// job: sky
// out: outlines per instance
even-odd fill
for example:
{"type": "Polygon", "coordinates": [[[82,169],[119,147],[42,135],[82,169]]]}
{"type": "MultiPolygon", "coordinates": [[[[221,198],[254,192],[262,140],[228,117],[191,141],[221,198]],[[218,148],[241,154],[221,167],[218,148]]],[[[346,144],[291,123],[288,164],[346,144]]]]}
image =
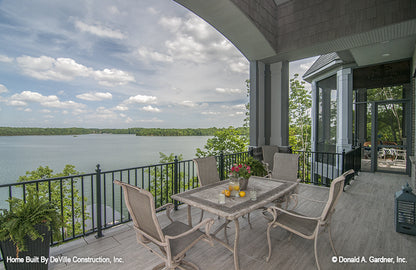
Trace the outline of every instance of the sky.
{"type": "MultiPolygon", "coordinates": [[[[20,0],[0,0],[0,126],[19,127],[50,127],[119,128],[142,127],[187,128],[242,126],[245,115],[245,105],[248,101],[245,81],[249,78],[249,64],[246,58],[226,39],[206,22],[172,0],[88,0],[57,1],[43,0],[24,1],[20,0]]],[[[295,73],[304,74],[316,57],[290,63],[290,77],[295,73]]]]}

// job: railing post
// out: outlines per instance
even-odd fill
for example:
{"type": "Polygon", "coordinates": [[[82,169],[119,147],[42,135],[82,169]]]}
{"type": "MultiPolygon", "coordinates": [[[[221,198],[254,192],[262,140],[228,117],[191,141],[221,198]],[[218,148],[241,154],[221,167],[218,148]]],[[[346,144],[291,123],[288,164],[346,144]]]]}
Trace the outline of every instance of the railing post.
{"type": "Polygon", "coordinates": [[[98,163],[96,166],[96,193],[97,191],[96,200],[96,206],[97,226],[97,233],[96,238],[98,238],[103,237],[102,228],[102,222],[101,218],[102,216],[101,197],[101,171],[100,166],[98,163]]]}
{"type": "Polygon", "coordinates": [[[224,154],[222,150],[220,153],[219,168],[220,180],[224,180],[225,179],[224,174],[224,154]]]}
{"type": "Polygon", "coordinates": [[[346,157],[345,153],[345,149],[343,149],[342,154],[342,161],[341,166],[342,164],[341,173],[341,174],[345,172],[345,167],[346,163],[345,165],[346,162],[345,155],[346,157]]]}
{"type": "MultiPolygon", "coordinates": [[[[178,178],[179,180],[178,171],[178,160],[177,156],[175,156],[174,163],[174,181],[173,186],[174,190],[174,194],[177,194],[178,192],[178,178]]],[[[177,210],[178,210],[178,201],[174,200],[174,209],[177,210]]]]}

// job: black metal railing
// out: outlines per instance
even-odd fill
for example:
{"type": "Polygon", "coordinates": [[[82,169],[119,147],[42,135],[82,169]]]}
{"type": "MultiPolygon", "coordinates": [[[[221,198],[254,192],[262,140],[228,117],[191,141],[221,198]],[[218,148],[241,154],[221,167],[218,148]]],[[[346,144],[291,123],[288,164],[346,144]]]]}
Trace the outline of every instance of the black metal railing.
{"type": "MultiPolygon", "coordinates": [[[[60,238],[51,238],[51,245],[69,241],[84,236],[96,233],[97,238],[103,236],[103,230],[132,220],[125,206],[121,187],[113,185],[113,181],[117,180],[131,184],[147,190],[153,194],[156,208],[167,203],[174,203],[177,208],[179,203],[171,199],[171,195],[195,188],[199,185],[198,182],[196,169],[192,160],[179,161],[175,156],[174,162],[108,171],[102,171],[100,165],[96,166],[95,173],[84,174],[6,184],[0,185],[0,198],[19,198],[25,200],[30,192],[37,192],[55,203],[64,219],[64,225],[61,229],[60,238]]],[[[233,153],[235,154],[221,154],[216,157],[218,165],[219,174],[222,180],[229,174],[232,164],[244,161],[252,152],[233,153]]],[[[0,208],[9,208],[8,202],[0,202],[0,208]]]]}
{"type": "MultiPolygon", "coordinates": [[[[103,230],[130,221],[131,219],[125,206],[121,187],[113,185],[113,181],[117,180],[131,184],[147,190],[153,194],[156,208],[167,203],[173,203],[177,207],[179,203],[171,199],[171,195],[198,187],[198,182],[196,169],[192,160],[179,161],[176,156],[173,162],[153,165],[107,171],[103,171],[98,164],[94,173],[67,176],[48,179],[44,179],[0,185],[0,198],[19,198],[25,200],[30,192],[37,192],[55,203],[64,219],[64,225],[60,231],[60,238],[51,238],[51,245],[69,241],[84,236],[96,233],[97,238],[103,236],[103,230]]],[[[355,149],[346,153],[329,153],[294,151],[299,154],[299,167],[298,176],[306,183],[329,186],[330,181],[352,167],[358,172],[360,164],[361,149],[355,149]]],[[[248,157],[253,155],[252,151],[232,154],[221,154],[217,157],[218,169],[221,180],[226,179],[233,164],[242,162],[248,157]]],[[[8,204],[4,201],[0,203],[0,208],[9,208],[8,204]]]]}
{"type": "MultiPolygon", "coordinates": [[[[355,173],[361,170],[361,147],[358,147],[347,152],[343,151],[342,153],[320,152],[315,152],[296,150],[292,152],[299,154],[298,177],[305,183],[309,183],[317,185],[330,186],[331,181],[350,169],[354,169],[355,173]]],[[[349,176],[346,180],[345,185],[349,185],[350,179],[354,176],[349,176]]]]}

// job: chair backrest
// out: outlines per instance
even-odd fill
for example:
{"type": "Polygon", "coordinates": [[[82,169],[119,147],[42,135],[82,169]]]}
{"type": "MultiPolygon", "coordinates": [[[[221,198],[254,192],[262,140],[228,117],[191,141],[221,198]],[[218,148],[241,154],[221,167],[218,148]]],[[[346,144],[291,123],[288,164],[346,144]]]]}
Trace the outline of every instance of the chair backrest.
{"type": "MultiPolygon", "coordinates": [[[[154,200],[152,195],[149,191],[141,189],[135,186],[115,180],[114,183],[121,186],[124,192],[125,202],[131,217],[133,221],[136,228],[150,236],[160,242],[164,242],[164,236],[157,218],[155,208],[154,200]]],[[[153,240],[147,237],[145,238],[152,241],[153,240]]]]}
{"type": "Polygon", "coordinates": [[[329,195],[327,203],[322,213],[321,218],[322,221],[326,222],[330,214],[333,210],[339,198],[343,191],[345,180],[350,174],[354,173],[354,170],[351,169],[335,179],[331,183],[329,195]]]}
{"type": "Polygon", "coordinates": [[[274,156],[274,163],[272,172],[271,177],[277,179],[287,180],[292,181],[297,181],[299,155],[297,154],[281,153],[275,153],[274,156]]]}
{"type": "Polygon", "coordinates": [[[214,156],[210,156],[208,157],[193,159],[197,169],[197,173],[199,181],[200,186],[205,186],[209,184],[215,183],[220,181],[219,172],[218,174],[216,158],[214,156]]]}
{"type": "Polygon", "coordinates": [[[262,148],[263,157],[263,161],[268,164],[269,170],[272,170],[273,168],[273,162],[274,154],[280,151],[277,145],[263,145],[262,148]]]}

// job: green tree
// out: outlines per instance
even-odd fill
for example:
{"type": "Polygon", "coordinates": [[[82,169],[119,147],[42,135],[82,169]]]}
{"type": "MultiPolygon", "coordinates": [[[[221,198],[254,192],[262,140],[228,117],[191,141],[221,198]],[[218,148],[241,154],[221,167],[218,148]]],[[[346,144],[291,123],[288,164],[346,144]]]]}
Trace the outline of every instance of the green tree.
{"type": "MultiPolygon", "coordinates": [[[[62,180],[53,180],[39,183],[27,184],[25,188],[27,196],[33,196],[35,193],[51,201],[53,204],[58,206],[63,214],[63,218],[65,233],[65,235],[72,235],[73,233],[76,235],[82,233],[82,216],[85,220],[90,217],[86,211],[86,198],[84,198],[84,210],[82,207],[82,197],[80,194],[78,180],[70,177],[62,180]],[[73,231],[73,219],[74,221],[74,225],[75,231],[73,231]]],[[[66,165],[62,172],[54,174],[52,169],[47,166],[45,167],[41,166],[33,171],[27,171],[25,175],[19,177],[19,182],[23,182],[42,179],[48,179],[62,177],[67,177],[73,175],[78,175],[80,174],[73,165],[66,165]]]]}
{"type": "Polygon", "coordinates": [[[298,80],[298,74],[294,74],[294,77],[290,81],[289,108],[289,143],[293,148],[295,150],[309,150],[311,146],[311,117],[310,115],[312,102],[311,99],[311,94],[305,87],[305,82],[298,80]]]}
{"type": "MultiPolygon", "coordinates": [[[[150,191],[154,197],[155,201],[156,207],[159,207],[171,201],[170,197],[173,193],[174,189],[174,166],[175,156],[173,153],[165,154],[159,151],[160,158],[159,162],[167,166],[156,166],[149,168],[150,182],[150,191]]],[[[191,171],[188,170],[189,163],[185,162],[179,164],[178,169],[178,190],[181,192],[198,186],[198,178],[187,174],[191,171]]],[[[182,154],[176,157],[179,162],[183,160],[182,154]]]]}
{"type": "MultiPolygon", "coordinates": [[[[379,140],[400,143],[403,139],[403,104],[399,103],[394,104],[382,104],[378,106],[378,114],[377,118],[378,122],[378,130],[379,140]]],[[[369,89],[367,91],[367,101],[399,100],[403,98],[403,86],[402,85],[398,86],[386,87],[381,88],[369,89]]],[[[371,121],[371,110],[369,109],[367,113],[367,117],[368,121],[371,121]]],[[[367,134],[371,134],[371,128],[367,130],[367,134]]]]}
{"type": "Polygon", "coordinates": [[[242,136],[240,131],[232,127],[227,128],[229,129],[224,129],[220,130],[215,133],[213,138],[208,139],[205,145],[203,150],[197,148],[196,156],[199,157],[214,156],[218,156],[222,152],[225,154],[237,153],[247,151],[248,141],[247,136],[242,136]]]}

